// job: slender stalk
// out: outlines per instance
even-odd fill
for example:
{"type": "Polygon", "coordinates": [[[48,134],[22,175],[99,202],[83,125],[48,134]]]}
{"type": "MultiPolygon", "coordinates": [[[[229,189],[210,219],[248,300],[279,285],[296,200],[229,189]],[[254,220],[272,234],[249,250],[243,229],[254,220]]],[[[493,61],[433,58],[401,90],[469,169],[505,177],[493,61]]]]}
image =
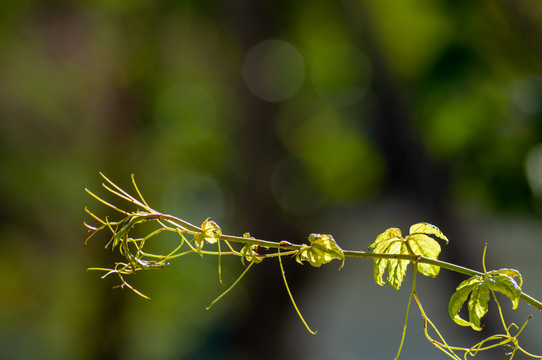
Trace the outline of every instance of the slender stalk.
{"type": "Polygon", "coordinates": [[[287,282],[281,258],[282,254],[280,254],[280,246],[278,249],[278,259],[282,277],[285,285],[285,287],[289,296],[293,306],[299,317],[305,326],[308,331],[312,334],[314,335],[318,332],[311,330],[311,329],[303,317],[301,313],[296,304],[294,299],[287,282]]]}
{"type": "MultiPolygon", "coordinates": [[[[349,250],[345,250],[344,253],[345,257],[360,258],[383,258],[416,261],[433,265],[470,276],[478,275],[479,276],[483,276],[482,272],[477,271],[464,267],[450,263],[417,255],[403,254],[383,254],[371,252],[349,250]]],[[[282,249],[289,250],[297,250],[301,249],[302,245],[293,244],[284,241],[280,242],[276,242],[265,240],[227,235],[222,235],[219,239],[235,242],[261,246],[261,247],[282,249]]],[[[542,310],[542,302],[539,309],[542,310]]]]}
{"type": "Polygon", "coordinates": [[[411,293],[408,301],[407,308],[405,317],[405,321],[402,334],[400,343],[397,354],[396,353],[395,360],[399,358],[404,342],[406,335],[407,326],[408,322],[410,306],[411,306],[412,299],[416,292],[416,282],[417,268],[415,265],[414,270],[411,293]]]}
{"type": "MultiPolygon", "coordinates": [[[[484,273],[458,265],[417,255],[403,254],[383,254],[371,252],[348,250],[343,251],[345,257],[358,258],[382,258],[408,260],[413,262],[424,263],[438,266],[445,269],[469,276],[483,276],[484,273]]],[[[282,242],[275,242],[264,240],[226,235],[222,235],[220,239],[248,244],[262,246],[262,247],[293,250],[297,250],[301,248],[301,245],[282,242]]],[[[521,299],[542,312],[542,302],[535,299],[526,293],[522,292],[520,296],[521,299]]]]}
{"type": "Polygon", "coordinates": [[[284,241],[280,242],[276,242],[258,239],[227,235],[221,235],[220,239],[229,241],[234,242],[247,244],[251,245],[255,245],[266,248],[272,248],[288,250],[297,250],[301,249],[302,245],[292,244],[288,242],[284,241]]]}
{"type": "Polygon", "coordinates": [[[225,285],[224,284],[222,280],[222,275],[221,262],[221,258],[222,254],[220,244],[220,240],[217,241],[218,253],[218,272],[219,282],[221,285],[225,285]]]}
{"type": "Polygon", "coordinates": [[[254,261],[252,261],[238,278],[230,287],[214,300],[206,307],[206,310],[208,310],[217,302],[232,290],[241,280],[252,266],[254,263],[254,261]]]}

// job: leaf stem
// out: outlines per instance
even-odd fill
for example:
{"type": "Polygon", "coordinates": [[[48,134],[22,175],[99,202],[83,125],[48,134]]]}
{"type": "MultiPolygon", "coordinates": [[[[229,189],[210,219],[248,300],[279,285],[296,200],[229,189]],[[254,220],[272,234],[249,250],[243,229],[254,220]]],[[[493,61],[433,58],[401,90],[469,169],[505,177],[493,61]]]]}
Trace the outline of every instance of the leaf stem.
{"type": "Polygon", "coordinates": [[[310,329],[310,328],[301,314],[296,304],[287,282],[284,270],[282,263],[280,251],[280,246],[278,249],[278,258],[281,272],[283,280],[284,280],[285,287],[292,303],[298,315],[308,331],[312,334],[315,335],[317,332],[310,329]]]}
{"type": "Polygon", "coordinates": [[[233,284],[225,291],[213,301],[206,307],[206,310],[208,310],[217,302],[232,290],[241,280],[252,266],[255,262],[253,260],[246,268],[243,272],[233,284]]]}
{"type": "Polygon", "coordinates": [[[411,294],[410,294],[408,302],[407,307],[404,326],[400,343],[398,351],[395,357],[395,360],[399,358],[404,342],[406,335],[407,325],[409,317],[409,312],[413,296],[415,295],[416,291],[416,282],[417,268],[415,265],[414,270],[411,294]]]}

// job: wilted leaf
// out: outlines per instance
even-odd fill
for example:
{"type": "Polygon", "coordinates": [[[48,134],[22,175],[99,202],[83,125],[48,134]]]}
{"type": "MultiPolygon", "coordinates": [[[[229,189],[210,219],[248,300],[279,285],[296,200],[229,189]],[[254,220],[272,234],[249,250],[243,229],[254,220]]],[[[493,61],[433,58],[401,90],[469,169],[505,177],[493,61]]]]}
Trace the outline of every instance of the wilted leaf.
{"type": "Polygon", "coordinates": [[[520,289],[523,283],[523,282],[521,274],[516,270],[515,269],[501,268],[503,269],[495,270],[488,272],[489,275],[497,274],[501,275],[505,275],[511,278],[516,277],[519,279],[519,285],[520,289]]]}
{"type": "Polygon", "coordinates": [[[521,288],[512,277],[519,277],[521,281],[521,275],[516,270],[508,269],[499,269],[501,270],[492,271],[482,276],[476,275],[464,281],[457,287],[456,291],[451,297],[448,308],[450,317],[458,324],[462,326],[471,326],[474,330],[481,331],[480,320],[488,312],[488,304],[490,297],[490,290],[499,292],[505,295],[511,299],[513,305],[513,309],[517,308],[521,292],[521,288]],[[469,296],[470,294],[470,298],[468,303],[469,321],[462,319],[458,314],[469,296]]]}
{"type": "Polygon", "coordinates": [[[257,254],[256,250],[258,247],[257,245],[253,245],[247,244],[241,249],[240,254],[242,255],[241,260],[244,266],[244,259],[245,259],[250,262],[252,262],[259,263],[263,261],[263,258],[257,254]]]}
{"type": "Polygon", "coordinates": [[[487,274],[491,276],[488,280],[488,285],[491,290],[499,292],[505,295],[512,301],[513,309],[516,309],[519,303],[519,299],[521,294],[522,278],[521,274],[517,270],[504,268],[499,270],[491,271],[487,274]],[[514,278],[514,277],[518,277],[520,282],[518,285],[514,278]]]}
{"type": "Polygon", "coordinates": [[[336,243],[331,235],[319,234],[311,234],[309,237],[310,246],[304,245],[298,252],[295,260],[301,263],[304,261],[308,261],[312,266],[319,267],[323,264],[328,263],[334,259],[343,260],[343,266],[344,264],[345,257],[341,248],[336,243]]]}

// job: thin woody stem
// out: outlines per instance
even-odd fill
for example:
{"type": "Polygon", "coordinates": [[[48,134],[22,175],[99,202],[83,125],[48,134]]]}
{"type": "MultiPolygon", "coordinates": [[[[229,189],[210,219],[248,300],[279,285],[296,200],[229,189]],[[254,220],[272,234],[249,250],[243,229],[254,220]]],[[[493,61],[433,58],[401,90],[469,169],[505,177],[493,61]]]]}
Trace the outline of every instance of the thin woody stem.
{"type": "MultiPolygon", "coordinates": [[[[442,268],[469,276],[483,276],[485,273],[468,268],[443,261],[429,258],[417,255],[403,254],[388,254],[351,250],[342,251],[345,257],[358,258],[371,258],[376,259],[381,258],[392,259],[409,260],[413,262],[424,263],[441,267],[442,268]]],[[[298,250],[303,246],[283,241],[281,242],[275,242],[264,240],[226,235],[222,235],[220,239],[271,248],[277,248],[291,250],[298,250]]],[[[542,311],[542,303],[522,291],[520,298],[524,301],[542,311]]]]}

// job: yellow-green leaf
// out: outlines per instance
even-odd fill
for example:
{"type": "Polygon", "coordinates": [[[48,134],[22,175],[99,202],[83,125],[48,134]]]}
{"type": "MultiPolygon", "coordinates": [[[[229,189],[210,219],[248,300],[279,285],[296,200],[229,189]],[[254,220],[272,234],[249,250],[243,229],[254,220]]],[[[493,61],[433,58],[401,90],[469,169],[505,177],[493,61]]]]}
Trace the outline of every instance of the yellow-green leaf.
{"type": "Polygon", "coordinates": [[[469,317],[469,321],[472,328],[479,331],[481,330],[480,322],[482,317],[487,313],[488,309],[488,304],[490,297],[489,287],[485,281],[480,283],[473,287],[470,297],[468,305],[469,317]]]}
{"type": "MultiPolygon", "coordinates": [[[[375,258],[373,270],[374,279],[377,284],[382,285],[390,284],[394,289],[398,290],[402,283],[409,261],[405,260],[393,259],[375,258]],[[387,269],[387,281],[382,280],[387,269]]],[[[389,239],[391,240],[381,242],[377,248],[379,251],[375,250],[375,252],[390,254],[408,254],[408,250],[404,241],[389,239]]]]}
{"type": "Polygon", "coordinates": [[[517,270],[513,269],[503,268],[502,269],[490,271],[488,274],[490,274],[490,275],[494,273],[504,275],[511,277],[511,278],[516,277],[519,279],[519,287],[521,288],[523,282],[521,274],[517,270]]]}
{"type": "Polygon", "coordinates": [[[512,302],[512,308],[516,309],[518,306],[521,293],[521,288],[516,282],[513,278],[508,275],[502,275],[498,275],[492,276],[488,279],[488,285],[491,290],[499,292],[503,294],[509,298],[512,302]]]}
{"type": "Polygon", "coordinates": [[[456,290],[459,290],[472,284],[476,284],[482,282],[483,280],[484,279],[480,276],[475,275],[468,279],[463,281],[457,288],[456,290]]]}
{"type": "MultiPolygon", "coordinates": [[[[424,234],[420,233],[416,233],[408,236],[406,239],[414,254],[437,260],[439,253],[440,255],[441,248],[437,241],[430,237],[424,234]]],[[[440,268],[439,266],[428,264],[422,263],[418,263],[418,271],[424,275],[428,276],[435,277],[439,274],[440,268]]]]}
{"type": "Polygon", "coordinates": [[[193,240],[197,251],[201,256],[201,250],[203,247],[205,243],[205,237],[204,233],[200,232],[196,234],[195,233],[193,240]]]}
{"type": "Polygon", "coordinates": [[[204,238],[205,241],[211,244],[213,244],[217,242],[222,235],[222,233],[221,229],[215,222],[210,220],[210,217],[203,222],[201,226],[204,238]]]}
{"type": "Polygon", "coordinates": [[[310,246],[304,245],[298,252],[296,259],[298,262],[307,261],[313,266],[318,267],[335,259],[343,260],[343,266],[345,258],[343,251],[336,243],[331,235],[321,234],[311,234],[309,237],[310,246]]]}
{"type": "MultiPolygon", "coordinates": [[[[373,276],[376,283],[382,286],[388,284],[395,289],[399,289],[402,283],[409,261],[405,260],[378,258],[374,258],[373,276]],[[384,280],[384,276],[387,270],[386,280],[384,280]]],[[[373,244],[370,245],[374,253],[391,254],[407,254],[409,253],[399,228],[389,228],[378,236],[373,244]]]]}
{"type": "Polygon", "coordinates": [[[241,249],[240,254],[242,255],[241,260],[244,265],[244,259],[245,259],[250,262],[259,263],[263,261],[263,257],[262,257],[258,254],[257,254],[256,250],[258,247],[257,245],[253,245],[247,244],[241,249]]]}
{"type": "Polygon", "coordinates": [[[475,285],[470,283],[469,285],[462,287],[458,287],[456,291],[452,296],[449,303],[448,309],[450,317],[458,324],[462,326],[470,326],[471,323],[463,319],[459,316],[459,312],[466,301],[472,290],[475,285]]]}
{"type": "Polygon", "coordinates": [[[477,331],[481,330],[480,320],[487,313],[490,296],[490,290],[499,292],[510,298],[513,305],[513,309],[517,308],[521,292],[521,288],[512,277],[518,277],[521,281],[521,275],[516,270],[510,269],[501,269],[488,272],[488,273],[482,276],[475,275],[464,281],[457,287],[456,291],[451,297],[448,308],[450,317],[458,324],[464,326],[470,326],[477,331]],[[470,297],[468,304],[469,321],[462,319],[458,314],[466,300],[470,297]]]}
{"type": "MultiPolygon", "coordinates": [[[[436,260],[440,254],[441,248],[437,241],[428,235],[433,235],[446,241],[448,241],[441,231],[433,225],[426,223],[418,223],[410,227],[410,235],[403,239],[400,229],[396,228],[390,228],[378,235],[374,243],[370,245],[374,253],[410,255],[411,253],[436,260]]],[[[409,260],[388,259],[376,258],[373,269],[373,275],[376,282],[380,285],[389,284],[396,289],[399,289],[405,274],[409,260]],[[386,269],[388,273],[386,282],[383,280],[386,269]]],[[[433,265],[420,263],[417,268],[423,275],[436,277],[440,271],[440,267],[433,265]]]]}
{"type": "MultiPolygon", "coordinates": [[[[384,232],[377,236],[377,237],[374,243],[370,245],[370,248],[375,248],[379,245],[378,244],[392,240],[403,240],[402,235],[400,229],[396,228],[389,228],[384,232]]],[[[379,252],[376,249],[375,250],[375,252],[379,252]]]]}
{"type": "Polygon", "coordinates": [[[410,235],[415,234],[421,234],[432,235],[436,236],[441,239],[448,243],[448,241],[447,237],[443,234],[439,228],[433,225],[428,223],[422,222],[423,223],[418,223],[411,226],[409,231],[410,235]]]}

